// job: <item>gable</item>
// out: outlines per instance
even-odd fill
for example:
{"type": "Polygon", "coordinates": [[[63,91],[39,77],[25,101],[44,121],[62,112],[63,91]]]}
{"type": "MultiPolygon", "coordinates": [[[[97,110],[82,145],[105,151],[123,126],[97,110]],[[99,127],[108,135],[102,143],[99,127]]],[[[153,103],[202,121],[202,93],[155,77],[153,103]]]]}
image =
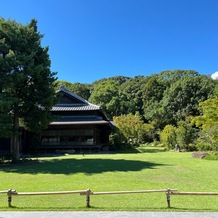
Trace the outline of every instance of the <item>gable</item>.
{"type": "Polygon", "coordinates": [[[57,94],[58,96],[59,101],[58,99],[59,104],[79,104],[84,103],[79,100],[80,99],[74,98],[74,97],[67,94],[62,91],[57,94]]]}
{"type": "Polygon", "coordinates": [[[62,86],[61,86],[57,92],[56,93],[57,97],[58,95],[58,103],[52,107],[52,111],[91,111],[95,110],[100,111],[102,110],[100,106],[95,105],[91,103],[79,96],[66,89],[62,86]]]}

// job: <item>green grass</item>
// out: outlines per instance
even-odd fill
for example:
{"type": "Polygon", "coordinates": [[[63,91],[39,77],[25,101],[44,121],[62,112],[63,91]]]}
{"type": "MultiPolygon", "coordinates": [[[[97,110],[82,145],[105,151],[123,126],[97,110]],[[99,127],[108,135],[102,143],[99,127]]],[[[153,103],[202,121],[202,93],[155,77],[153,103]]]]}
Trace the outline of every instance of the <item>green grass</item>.
{"type": "MultiPolygon", "coordinates": [[[[171,188],[180,191],[218,192],[218,162],[208,160],[191,158],[191,153],[166,152],[161,148],[154,148],[142,147],[132,153],[104,154],[70,155],[66,156],[48,157],[40,158],[14,165],[0,165],[0,190],[15,189],[19,192],[84,190],[90,188],[93,192],[110,191],[149,190],[171,188]]],[[[86,198],[78,194],[74,195],[61,195],[20,197],[14,196],[12,202],[13,208],[7,208],[7,194],[0,194],[0,210],[97,210],[153,211],[218,211],[218,196],[171,196],[171,209],[167,209],[167,206],[165,193],[152,193],[147,194],[109,195],[91,196],[91,208],[86,208],[86,198]]]]}

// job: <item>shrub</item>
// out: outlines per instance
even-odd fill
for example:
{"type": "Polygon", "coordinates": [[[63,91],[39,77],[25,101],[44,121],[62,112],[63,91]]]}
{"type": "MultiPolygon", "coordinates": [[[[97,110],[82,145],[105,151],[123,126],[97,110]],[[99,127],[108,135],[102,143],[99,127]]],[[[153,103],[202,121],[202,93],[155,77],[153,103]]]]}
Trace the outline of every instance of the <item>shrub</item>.
{"type": "Polygon", "coordinates": [[[218,140],[217,136],[218,132],[218,127],[217,125],[208,129],[202,130],[199,135],[199,138],[197,140],[196,145],[198,149],[202,151],[202,150],[207,151],[218,151],[218,140]]]}
{"type": "Polygon", "coordinates": [[[193,145],[192,143],[196,140],[197,132],[198,131],[194,128],[193,128],[191,124],[186,122],[187,121],[179,121],[178,124],[178,126],[176,130],[176,140],[179,145],[181,148],[182,149],[189,150],[187,151],[192,151],[196,149],[193,145]]]}
{"type": "Polygon", "coordinates": [[[164,129],[160,133],[160,142],[164,144],[168,149],[173,149],[175,146],[177,142],[176,141],[176,127],[175,127],[171,125],[166,125],[164,129]]]}
{"type": "Polygon", "coordinates": [[[218,160],[218,152],[209,152],[205,157],[204,159],[209,160],[218,160]]]}

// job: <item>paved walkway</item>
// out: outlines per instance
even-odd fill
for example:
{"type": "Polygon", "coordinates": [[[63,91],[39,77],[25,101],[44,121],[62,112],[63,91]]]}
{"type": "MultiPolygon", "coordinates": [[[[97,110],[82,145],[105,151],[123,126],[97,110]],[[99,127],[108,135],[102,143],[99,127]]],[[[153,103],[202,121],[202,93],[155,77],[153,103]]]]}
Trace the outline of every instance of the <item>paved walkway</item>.
{"type": "Polygon", "coordinates": [[[218,218],[218,212],[165,212],[70,212],[72,211],[64,212],[59,212],[61,211],[53,212],[55,211],[49,212],[4,212],[0,211],[0,218],[61,218],[59,217],[66,218],[118,218],[218,218]]]}

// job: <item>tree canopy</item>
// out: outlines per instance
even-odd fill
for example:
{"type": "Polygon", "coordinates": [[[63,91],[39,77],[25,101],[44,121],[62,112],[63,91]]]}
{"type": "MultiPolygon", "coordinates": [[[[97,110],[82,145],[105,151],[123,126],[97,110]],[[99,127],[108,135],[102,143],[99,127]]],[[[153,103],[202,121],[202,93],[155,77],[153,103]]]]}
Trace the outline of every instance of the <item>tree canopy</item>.
{"type": "MultiPolygon", "coordinates": [[[[185,144],[192,144],[198,136],[199,129],[190,124],[191,119],[203,113],[199,109],[199,104],[202,105],[204,101],[218,96],[218,82],[207,75],[203,75],[193,70],[174,70],[172,71],[165,71],[148,76],[137,76],[133,78],[120,76],[108,78],[104,78],[86,86],[89,89],[90,93],[89,101],[101,106],[112,120],[113,116],[117,123],[120,115],[119,128],[125,129],[126,122],[123,118],[128,115],[128,123],[134,122],[135,115],[139,115],[141,120],[144,124],[139,127],[143,130],[143,134],[139,131],[143,139],[148,141],[155,140],[163,140],[163,136],[171,138],[171,132],[167,132],[169,128],[175,130],[175,139],[171,145],[167,142],[169,148],[172,147],[174,142],[179,144],[184,148],[186,148],[185,144]],[[124,127],[120,127],[122,122],[124,127]],[[130,117],[128,114],[134,115],[130,117]]],[[[209,122],[207,114],[203,117],[197,119],[205,119],[209,122]]],[[[124,131],[123,133],[119,135],[121,140],[122,134],[125,135],[124,131]]],[[[210,114],[213,116],[214,112],[210,114]]]]}
{"type": "Polygon", "coordinates": [[[91,86],[92,85],[79,83],[78,82],[76,83],[72,83],[67,81],[59,80],[55,82],[55,85],[56,89],[61,88],[59,87],[63,86],[68,90],[78,95],[87,100],[89,99],[91,92],[90,94],[91,86]]]}
{"type": "Polygon", "coordinates": [[[5,131],[5,135],[11,135],[12,139],[12,145],[13,159],[16,160],[19,158],[19,140],[18,142],[19,128],[21,125],[28,130],[36,132],[48,125],[51,120],[50,112],[49,112],[55,101],[55,92],[54,85],[56,73],[50,72],[50,61],[48,53],[48,47],[42,47],[41,44],[42,35],[37,31],[37,22],[35,19],[31,20],[29,24],[23,25],[15,21],[0,19],[0,99],[1,103],[0,112],[1,114],[0,119],[4,119],[6,126],[0,126],[5,131]],[[1,115],[5,113],[5,117],[1,115]]]}

